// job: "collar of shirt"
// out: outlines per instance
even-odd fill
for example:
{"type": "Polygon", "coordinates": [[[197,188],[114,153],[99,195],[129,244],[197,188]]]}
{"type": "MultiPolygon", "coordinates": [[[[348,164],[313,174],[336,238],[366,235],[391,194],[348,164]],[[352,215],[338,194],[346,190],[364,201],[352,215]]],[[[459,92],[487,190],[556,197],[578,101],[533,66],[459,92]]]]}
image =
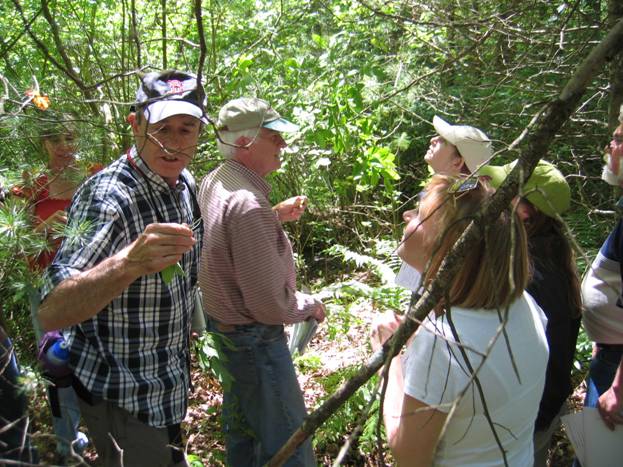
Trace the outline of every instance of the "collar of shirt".
{"type": "Polygon", "coordinates": [[[127,157],[132,159],[132,161],[136,167],[152,184],[153,188],[159,191],[164,191],[168,192],[172,189],[176,190],[181,183],[182,185],[181,177],[177,180],[175,188],[171,188],[165,180],[158,174],[152,171],[147,164],[139,154],[136,146],[132,146],[127,153],[127,157]]]}
{"type": "Polygon", "coordinates": [[[234,160],[230,160],[225,161],[224,166],[231,170],[241,174],[247,179],[267,197],[271,190],[271,186],[267,183],[265,179],[246,167],[242,164],[234,160]]]}

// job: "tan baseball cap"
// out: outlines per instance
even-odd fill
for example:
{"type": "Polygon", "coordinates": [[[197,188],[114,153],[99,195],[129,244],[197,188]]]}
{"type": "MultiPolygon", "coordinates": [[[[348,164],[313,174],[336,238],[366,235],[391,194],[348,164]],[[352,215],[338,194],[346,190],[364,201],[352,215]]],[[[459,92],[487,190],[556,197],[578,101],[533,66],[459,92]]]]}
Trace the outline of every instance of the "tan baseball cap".
{"type": "Polygon", "coordinates": [[[437,133],[447,141],[457,147],[459,153],[463,157],[468,170],[472,173],[481,165],[490,159],[493,153],[491,141],[485,133],[474,127],[466,125],[452,125],[435,115],[433,121],[433,125],[437,133]]]}
{"type": "Polygon", "coordinates": [[[280,132],[296,132],[299,128],[298,126],[281,117],[279,113],[272,108],[266,101],[258,98],[239,98],[230,101],[221,108],[216,125],[218,130],[238,131],[263,127],[280,132]]]}

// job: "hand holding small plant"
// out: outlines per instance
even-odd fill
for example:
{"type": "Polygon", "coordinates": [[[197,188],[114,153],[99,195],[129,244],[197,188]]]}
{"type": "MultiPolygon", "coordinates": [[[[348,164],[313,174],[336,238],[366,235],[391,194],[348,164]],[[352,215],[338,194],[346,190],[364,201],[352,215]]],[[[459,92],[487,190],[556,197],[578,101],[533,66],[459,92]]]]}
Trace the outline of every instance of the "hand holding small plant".
{"type": "Polygon", "coordinates": [[[308,203],[308,198],[302,194],[285,200],[273,206],[273,211],[275,211],[280,222],[296,221],[303,215],[308,203]]]}
{"type": "Polygon", "coordinates": [[[191,229],[188,225],[173,223],[153,223],[148,225],[140,236],[126,249],[125,256],[129,266],[137,278],[144,275],[158,273],[170,267],[171,272],[166,272],[164,277],[172,279],[181,272],[181,265],[176,264],[181,260],[183,254],[191,250],[196,242],[191,229]]]}
{"type": "MultiPolygon", "coordinates": [[[[185,277],[186,274],[179,261],[177,263],[169,266],[162,270],[160,274],[165,284],[169,285],[173,280],[176,276],[180,276],[185,277]]],[[[196,219],[190,227],[193,232],[200,224],[202,219],[196,219]]]]}

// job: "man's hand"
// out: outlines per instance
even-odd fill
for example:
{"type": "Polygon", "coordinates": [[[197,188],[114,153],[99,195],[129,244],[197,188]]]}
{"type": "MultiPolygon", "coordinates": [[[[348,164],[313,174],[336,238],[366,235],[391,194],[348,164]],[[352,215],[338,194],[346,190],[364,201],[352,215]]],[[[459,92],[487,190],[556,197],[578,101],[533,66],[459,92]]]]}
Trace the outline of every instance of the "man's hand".
{"type": "Polygon", "coordinates": [[[190,227],[184,224],[168,223],[154,223],[147,226],[142,234],[123,251],[129,266],[135,269],[138,276],[159,272],[168,266],[176,264],[181,259],[182,255],[190,250],[197,241],[193,237],[193,232],[190,227]]]}
{"type": "Polygon", "coordinates": [[[621,413],[623,406],[623,359],[621,359],[611,385],[609,389],[602,394],[598,400],[597,407],[600,415],[606,425],[610,430],[614,430],[616,424],[623,424],[623,417],[621,413]]]}
{"type": "Polygon", "coordinates": [[[372,349],[375,351],[379,350],[383,345],[393,334],[405,318],[397,316],[394,312],[388,312],[377,316],[372,323],[372,329],[370,338],[372,349]]]}
{"type": "Polygon", "coordinates": [[[621,411],[623,408],[623,395],[612,386],[600,396],[597,407],[600,415],[606,425],[610,430],[614,430],[616,424],[623,424],[623,418],[621,411]]]}
{"type": "Polygon", "coordinates": [[[283,201],[273,206],[273,209],[277,214],[279,221],[284,222],[295,221],[299,219],[304,212],[307,206],[308,200],[307,196],[299,195],[301,196],[296,196],[283,201]]]}
{"type": "Polygon", "coordinates": [[[196,242],[192,231],[188,225],[172,223],[154,223],[147,226],[135,241],[114,255],[103,260],[93,267],[63,280],[43,301],[38,312],[39,321],[44,331],[64,328],[85,321],[98,313],[112,300],[120,295],[133,281],[142,276],[159,272],[168,266],[176,264],[184,253],[190,250],[196,242]],[[72,307],[67,308],[67,303],[72,303],[72,307]]]}
{"type": "Polygon", "coordinates": [[[320,302],[318,302],[316,307],[310,315],[310,317],[315,319],[316,321],[320,323],[320,322],[324,321],[326,315],[325,312],[325,306],[320,302]]]}

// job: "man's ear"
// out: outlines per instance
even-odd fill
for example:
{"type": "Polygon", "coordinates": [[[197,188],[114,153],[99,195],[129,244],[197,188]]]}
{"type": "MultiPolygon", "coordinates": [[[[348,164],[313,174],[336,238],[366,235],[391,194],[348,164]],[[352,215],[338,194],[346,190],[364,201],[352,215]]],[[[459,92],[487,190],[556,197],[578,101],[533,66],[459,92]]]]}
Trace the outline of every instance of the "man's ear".
{"type": "Polygon", "coordinates": [[[250,142],[250,139],[244,136],[241,136],[234,141],[235,147],[231,148],[233,151],[233,158],[244,164],[249,160],[249,151],[247,146],[250,142]]]}
{"type": "Polygon", "coordinates": [[[130,125],[135,136],[138,135],[139,124],[138,121],[137,114],[134,112],[130,112],[132,113],[129,113],[126,119],[126,120],[130,125]]]}
{"type": "Polygon", "coordinates": [[[240,136],[235,142],[235,144],[239,147],[236,147],[236,153],[240,155],[246,156],[246,155],[250,154],[249,148],[253,141],[252,139],[246,136],[240,136]]]}
{"type": "Polygon", "coordinates": [[[241,147],[238,149],[248,149],[248,145],[252,142],[251,139],[246,136],[241,136],[236,140],[235,144],[241,147]]]}

